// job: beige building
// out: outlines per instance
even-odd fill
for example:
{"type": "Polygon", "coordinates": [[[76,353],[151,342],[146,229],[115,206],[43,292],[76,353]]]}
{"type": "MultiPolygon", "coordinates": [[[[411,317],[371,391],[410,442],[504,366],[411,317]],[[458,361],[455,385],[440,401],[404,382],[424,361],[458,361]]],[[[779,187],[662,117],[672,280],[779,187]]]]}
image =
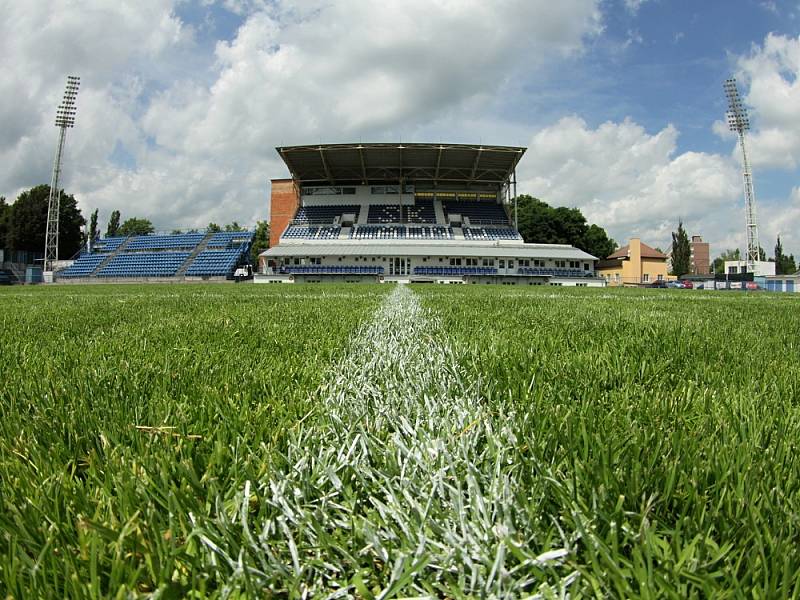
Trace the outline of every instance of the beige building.
{"type": "Polygon", "coordinates": [[[619,286],[628,285],[632,286],[647,285],[657,281],[665,281],[669,279],[667,268],[667,256],[655,249],[641,242],[640,238],[632,238],[627,246],[620,248],[604,260],[599,261],[596,270],[597,274],[605,279],[609,286],[619,286]]]}

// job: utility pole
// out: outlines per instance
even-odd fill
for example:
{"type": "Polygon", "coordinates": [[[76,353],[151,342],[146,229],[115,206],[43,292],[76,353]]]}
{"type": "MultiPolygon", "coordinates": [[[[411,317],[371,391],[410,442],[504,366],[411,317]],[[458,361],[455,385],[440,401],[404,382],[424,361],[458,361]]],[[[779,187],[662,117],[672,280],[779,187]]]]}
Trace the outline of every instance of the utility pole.
{"type": "Polygon", "coordinates": [[[55,124],[59,129],[59,139],[54,162],[49,195],[45,245],[44,272],[52,272],[58,258],[60,199],[59,182],[64,145],[66,133],[66,129],[74,126],[76,110],[75,103],[81,78],[74,76],[68,76],[62,103],[58,108],[55,124]]]}

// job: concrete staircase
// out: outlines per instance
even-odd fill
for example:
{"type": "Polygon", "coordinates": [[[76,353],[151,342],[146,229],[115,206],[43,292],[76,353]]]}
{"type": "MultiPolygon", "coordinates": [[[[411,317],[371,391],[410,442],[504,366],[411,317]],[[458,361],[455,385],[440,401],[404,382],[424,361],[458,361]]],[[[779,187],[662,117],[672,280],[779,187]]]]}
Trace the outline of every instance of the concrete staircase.
{"type": "Polygon", "coordinates": [[[133,238],[133,236],[130,236],[97,266],[92,272],[89,276],[95,276],[115,257],[123,251],[128,245],[133,238]]]}
{"type": "Polygon", "coordinates": [[[447,225],[441,199],[435,199],[433,202],[434,210],[436,219],[436,223],[439,224],[447,225]]]}
{"type": "Polygon", "coordinates": [[[215,234],[215,232],[210,232],[210,230],[182,264],[175,274],[176,277],[180,277],[184,276],[189,267],[197,256],[206,249],[208,243],[215,234]]]}

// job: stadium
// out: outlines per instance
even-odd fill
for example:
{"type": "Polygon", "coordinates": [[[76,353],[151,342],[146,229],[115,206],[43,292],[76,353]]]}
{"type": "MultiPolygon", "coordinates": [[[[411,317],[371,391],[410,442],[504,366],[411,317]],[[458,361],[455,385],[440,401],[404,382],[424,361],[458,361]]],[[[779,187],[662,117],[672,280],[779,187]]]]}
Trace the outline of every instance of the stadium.
{"type": "Polygon", "coordinates": [[[525,243],[515,226],[512,198],[516,197],[516,168],[526,149],[521,147],[454,144],[356,144],[277,147],[291,175],[291,179],[273,179],[270,202],[271,228],[270,248],[260,255],[256,282],[394,281],[458,283],[499,283],[510,285],[603,286],[603,280],[594,273],[597,258],[570,245],[525,243]]]}

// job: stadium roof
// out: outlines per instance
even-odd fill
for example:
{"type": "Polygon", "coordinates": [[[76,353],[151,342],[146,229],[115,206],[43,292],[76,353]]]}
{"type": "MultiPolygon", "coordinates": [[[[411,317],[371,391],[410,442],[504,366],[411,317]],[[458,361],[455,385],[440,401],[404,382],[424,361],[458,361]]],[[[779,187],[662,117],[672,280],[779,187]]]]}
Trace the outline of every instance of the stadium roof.
{"type": "Polygon", "coordinates": [[[344,243],[310,243],[292,244],[282,243],[260,254],[269,258],[292,256],[429,256],[539,258],[583,260],[597,260],[594,256],[572,246],[553,244],[473,245],[451,242],[436,244],[402,243],[381,242],[375,243],[354,243],[349,241],[344,243]]]}
{"type": "Polygon", "coordinates": [[[444,187],[497,188],[510,181],[517,165],[526,149],[521,147],[450,144],[401,143],[394,144],[378,143],[363,144],[358,143],[279,147],[276,149],[288,167],[293,179],[305,185],[363,185],[383,183],[429,184],[431,188],[440,186],[444,187]]]}

